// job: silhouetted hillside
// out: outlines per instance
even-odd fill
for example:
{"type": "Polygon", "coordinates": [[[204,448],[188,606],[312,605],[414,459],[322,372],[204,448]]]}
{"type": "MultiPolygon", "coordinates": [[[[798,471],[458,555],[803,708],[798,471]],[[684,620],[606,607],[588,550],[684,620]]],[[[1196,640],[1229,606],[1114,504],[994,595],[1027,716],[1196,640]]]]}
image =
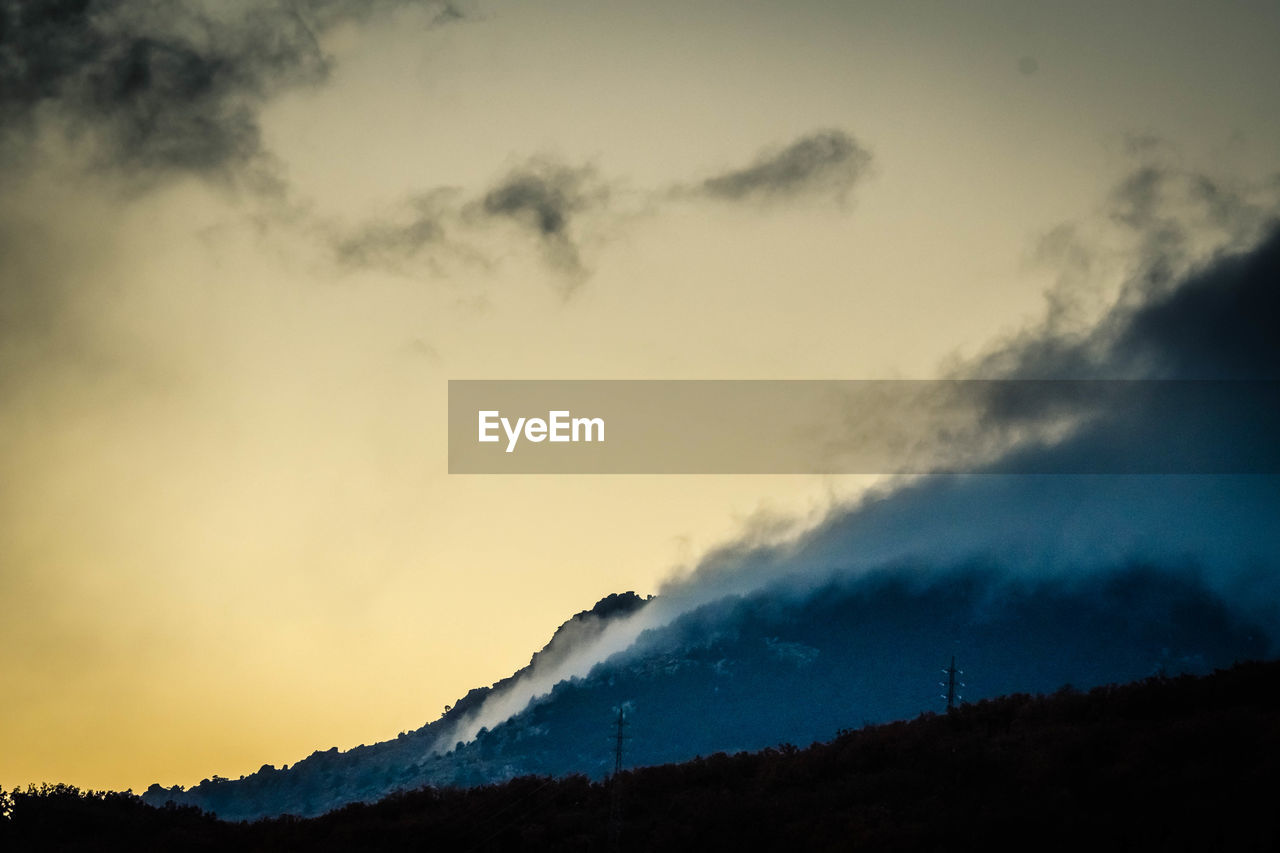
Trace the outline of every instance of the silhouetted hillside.
{"type": "MultiPolygon", "coordinates": [[[[1083,687],[1129,681],[1159,672],[1197,674],[1271,653],[1266,633],[1232,611],[1192,576],[1134,567],[1070,580],[1013,579],[999,572],[967,567],[953,572],[898,570],[840,579],[802,593],[774,589],[716,600],[643,634],[627,650],[595,666],[586,676],[561,680],[543,697],[463,744],[450,734],[457,707],[438,722],[389,742],[350,750],[318,752],[288,769],[265,768],[240,780],[211,779],[186,791],[154,786],[144,794],[148,803],[193,805],[232,820],[291,814],[311,817],[352,802],[372,802],[397,789],[483,785],[528,775],[600,779],[612,768],[610,753],[601,746],[617,707],[629,709],[631,766],[661,765],[711,753],[757,750],[780,742],[807,743],[830,739],[839,729],[908,718],[939,707],[938,670],[955,653],[966,671],[963,697],[972,700],[1018,692],[1044,692],[1068,682],[1083,687]]],[[[566,622],[538,656],[564,654],[607,624],[601,613],[634,611],[644,600],[632,595],[607,600],[566,622]]],[[[458,703],[474,709],[490,689],[484,687],[458,703]]]]}
{"type": "Polygon", "coordinates": [[[174,801],[237,820],[284,814],[314,816],[351,802],[374,801],[396,790],[431,784],[497,781],[517,775],[514,771],[488,779],[465,767],[457,771],[437,757],[439,739],[491,694],[515,682],[546,657],[559,655],[594,638],[611,619],[635,612],[649,600],[629,591],[604,597],[591,608],[575,614],[558,627],[544,647],[533,654],[528,665],[488,687],[473,688],[436,719],[415,730],[401,733],[397,738],[340,752],[336,747],[316,751],[289,767],[262,766],[258,771],[234,781],[216,775],[185,791],[181,787],[165,788],[155,783],[143,795],[145,801],[158,806],[174,801]]]}
{"type": "MultiPolygon", "coordinates": [[[[1274,850],[1280,841],[1280,824],[1274,814],[1274,774],[1280,754],[1280,662],[1243,664],[1205,677],[1158,678],[1081,693],[1066,687],[1043,698],[1020,694],[963,706],[952,712],[844,733],[830,743],[710,757],[622,773],[620,780],[622,850],[723,849],[858,850],[1019,849],[1274,850]]],[[[469,789],[427,789],[393,795],[373,805],[353,805],[314,819],[278,818],[240,825],[217,821],[193,808],[153,808],[128,795],[84,793],[60,786],[11,795],[8,820],[0,822],[0,844],[4,849],[61,851],[158,849],[264,851],[305,850],[599,850],[607,846],[612,787],[578,776],[562,779],[530,777],[469,789]]]]}

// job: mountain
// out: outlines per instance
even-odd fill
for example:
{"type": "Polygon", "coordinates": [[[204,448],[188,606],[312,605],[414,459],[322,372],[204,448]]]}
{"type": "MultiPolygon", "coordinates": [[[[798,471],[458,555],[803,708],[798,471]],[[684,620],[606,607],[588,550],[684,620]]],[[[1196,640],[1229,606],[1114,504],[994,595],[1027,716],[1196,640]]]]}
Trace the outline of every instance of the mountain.
{"type": "Polygon", "coordinates": [[[1177,252],[1166,223],[1110,308],[1089,329],[1056,323],[1054,314],[961,369],[956,377],[1003,380],[970,386],[961,426],[940,431],[941,442],[992,460],[971,474],[896,478],[789,542],[760,546],[752,536],[706,555],[689,577],[671,583],[652,601],[630,594],[606,599],[565,623],[526,668],[491,687],[472,690],[439,719],[398,739],[341,753],[331,748],[279,771],[268,766],[242,780],[209,779],[189,790],[151,787],[147,802],[191,804],[231,819],[277,814],[315,815],[337,806],[427,784],[469,786],[531,774],[603,776],[613,765],[608,731],[620,708],[628,716],[627,764],[641,766],[786,742],[804,744],[865,723],[909,718],[938,706],[939,669],[955,657],[964,671],[965,699],[1131,680],[1157,673],[1202,672],[1240,660],[1274,655],[1280,631],[1280,442],[1280,337],[1280,225],[1268,218],[1256,234],[1194,264],[1177,252]],[[1063,378],[1103,381],[1107,394],[1079,397],[1063,378]]]}
{"type": "Polygon", "coordinates": [[[766,588],[750,595],[726,595],[639,634],[632,646],[553,686],[548,694],[462,743],[452,736],[471,713],[547,661],[584,645],[655,604],[632,593],[610,596],[564,623],[526,668],[490,688],[473,689],[438,720],[393,740],[344,752],[320,750],[287,769],[265,768],[239,780],[210,779],[188,790],[152,786],[142,797],[149,804],[193,805],[231,821],[283,814],[314,816],[352,802],[372,802],[394,791],[431,786],[475,786],[528,775],[604,777],[613,767],[612,726],[621,707],[626,715],[625,765],[632,767],[683,761],[702,755],[827,740],[843,730],[910,717],[943,707],[938,684],[953,654],[964,671],[961,693],[966,702],[1004,694],[1052,691],[1066,684],[1089,687],[1161,674],[1198,673],[1272,653],[1271,638],[1239,614],[1189,572],[1160,571],[1148,566],[1125,566],[1077,579],[1021,579],[975,564],[925,574],[907,567],[832,580],[808,590],[766,588]]]}
{"type": "Polygon", "coordinates": [[[448,708],[441,717],[394,739],[341,752],[335,747],[315,752],[290,767],[262,766],[258,771],[235,781],[215,776],[185,791],[180,785],[168,789],[154,783],[142,796],[144,801],[158,806],[169,802],[194,805],[234,820],[276,814],[314,815],[346,803],[376,799],[392,791],[427,784],[429,779],[443,781],[434,747],[443,732],[447,732],[492,693],[499,692],[533,670],[540,662],[563,653],[567,647],[591,642],[609,619],[637,611],[647,600],[630,591],[604,597],[591,608],[575,614],[557,628],[549,642],[531,657],[530,664],[489,687],[474,688],[448,708]]]}
{"type": "Polygon", "coordinates": [[[527,777],[479,788],[414,790],[310,819],[280,818],[248,823],[223,823],[193,808],[152,808],[129,794],[84,792],[62,785],[0,795],[0,849],[80,850],[399,851],[431,848],[469,850],[600,850],[771,849],[888,851],[962,849],[1276,850],[1280,835],[1274,816],[1274,758],[1280,751],[1280,662],[1254,662],[1199,678],[1150,678],[1138,683],[1036,697],[1020,694],[960,706],[953,711],[841,734],[828,743],[728,755],[721,753],[678,764],[628,771],[603,786],[578,775],[560,779],[527,777]]]}

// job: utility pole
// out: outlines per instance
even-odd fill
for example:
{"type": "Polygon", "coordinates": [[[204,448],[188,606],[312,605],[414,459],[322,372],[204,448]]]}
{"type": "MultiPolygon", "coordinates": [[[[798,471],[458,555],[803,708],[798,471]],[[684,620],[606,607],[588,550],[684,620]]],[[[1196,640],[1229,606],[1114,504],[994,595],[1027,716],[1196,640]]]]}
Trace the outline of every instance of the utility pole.
{"type": "Polygon", "coordinates": [[[609,842],[610,850],[617,852],[620,848],[621,830],[622,826],[620,776],[622,768],[624,741],[629,738],[625,733],[626,722],[624,709],[619,706],[616,722],[616,729],[613,738],[615,746],[615,758],[614,771],[610,781],[611,794],[609,825],[609,842]]]}
{"type": "Polygon", "coordinates": [[[942,670],[947,676],[947,682],[939,682],[939,686],[946,687],[947,692],[942,696],[946,701],[946,707],[948,711],[952,710],[958,701],[962,701],[962,697],[957,693],[957,687],[966,686],[961,682],[957,682],[957,675],[964,673],[957,669],[954,654],[951,659],[950,666],[942,670]]]}

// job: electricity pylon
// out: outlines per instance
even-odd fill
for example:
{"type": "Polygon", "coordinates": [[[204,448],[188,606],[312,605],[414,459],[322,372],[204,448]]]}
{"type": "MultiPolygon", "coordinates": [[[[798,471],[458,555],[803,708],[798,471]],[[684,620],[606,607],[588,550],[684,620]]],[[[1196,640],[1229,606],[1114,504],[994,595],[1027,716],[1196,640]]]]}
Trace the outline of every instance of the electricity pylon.
{"type": "Polygon", "coordinates": [[[622,822],[621,813],[621,792],[620,787],[621,781],[620,774],[622,769],[624,741],[629,738],[625,733],[626,721],[624,709],[619,707],[616,722],[616,729],[613,738],[615,746],[615,758],[614,771],[610,781],[611,795],[609,825],[609,842],[611,850],[616,851],[620,849],[621,827],[622,822]]]}
{"type": "Polygon", "coordinates": [[[950,666],[942,670],[947,676],[947,682],[939,682],[939,686],[946,688],[946,693],[940,697],[946,700],[946,710],[952,710],[958,702],[962,701],[962,697],[957,692],[957,687],[965,687],[964,683],[957,680],[957,675],[963,674],[963,671],[956,669],[956,658],[952,656],[950,666]]]}

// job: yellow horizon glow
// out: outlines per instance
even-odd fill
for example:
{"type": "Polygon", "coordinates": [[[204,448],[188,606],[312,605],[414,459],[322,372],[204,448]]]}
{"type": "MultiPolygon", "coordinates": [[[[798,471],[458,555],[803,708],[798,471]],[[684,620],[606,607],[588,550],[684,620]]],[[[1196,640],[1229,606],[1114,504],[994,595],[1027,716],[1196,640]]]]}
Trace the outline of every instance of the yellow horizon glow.
{"type": "MultiPolygon", "coordinates": [[[[9,234],[0,273],[23,284],[22,334],[0,344],[0,786],[46,781],[133,791],[292,764],[314,751],[386,740],[437,717],[444,705],[525,665],[561,622],[611,592],[654,593],[708,550],[778,515],[808,525],[867,485],[864,477],[450,477],[446,472],[444,398],[448,378],[931,378],[1039,317],[1062,267],[1035,260],[1040,238],[1065,222],[1104,229],[1106,192],[1133,164],[1121,143],[1130,132],[1169,137],[1182,158],[1248,177],[1274,169],[1280,122],[1255,84],[1280,70],[1258,22],[1241,13],[1205,21],[1191,4],[1170,4],[1159,32],[1129,5],[1081,21],[1060,11],[992,2],[970,12],[905,10],[898,4],[565,3],[496,4],[478,19],[432,31],[378,18],[329,34],[335,69],[324,85],[282,93],[263,108],[263,141],[291,185],[285,200],[190,178],[131,193],[125,179],[88,173],[70,145],[9,182],[0,227],[9,234]],[[589,278],[570,296],[528,233],[459,223],[487,260],[450,250],[401,271],[340,269],[325,242],[325,228],[399,213],[410,194],[444,187],[469,200],[534,155],[590,166],[612,187],[608,213],[584,218],[579,237],[589,278]],[[875,165],[844,207],[822,198],[777,205],[730,205],[663,195],[823,127],[843,128],[872,151],[875,165]],[[1017,70],[1026,55],[1039,57],[1035,75],[1017,70]],[[1235,66],[1214,65],[1228,44],[1235,66]]],[[[1093,272],[1104,299],[1124,264],[1100,254],[1093,272]]]]}

